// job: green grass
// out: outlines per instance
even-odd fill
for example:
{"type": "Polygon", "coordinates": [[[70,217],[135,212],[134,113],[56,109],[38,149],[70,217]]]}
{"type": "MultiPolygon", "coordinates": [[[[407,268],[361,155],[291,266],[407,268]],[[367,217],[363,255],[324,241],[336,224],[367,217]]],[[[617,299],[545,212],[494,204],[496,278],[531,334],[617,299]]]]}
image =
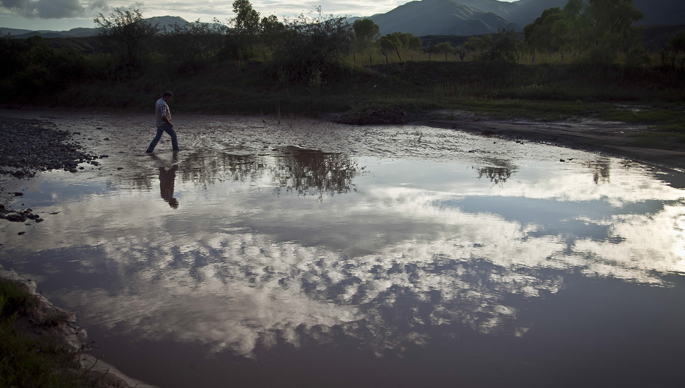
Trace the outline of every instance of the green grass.
{"type": "Polygon", "coordinates": [[[0,319],[8,319],[17,314],[25,315],[38,305],[38,298],[28,293],[24,286],[17,282],[5,280],[0,280],[0,319]]]}
{"type": "Polygon", "coordinates": [[[80,387],[84,381],[80,373],[76,372],[79,368],[76,352],[57,340],[39,339],[26,336],[15,328],[16,321],[27,316],[38,304],[37,298],[27,292],[23,285],[14,281],[0,280],[0,358],[0,387],[80,387]]]}
{"type": "Polygon", "coordinates": [[[29,338],[18,333],[12,328],[14,319],[4,319],[0,324],[0,353],[2,357],[0,361],[0,386],[7,387],[73,387],[80,386],[79,376],[71,371],[75,370],[79,367],[75,353],[71,350],[57,344],[29,338]]]}

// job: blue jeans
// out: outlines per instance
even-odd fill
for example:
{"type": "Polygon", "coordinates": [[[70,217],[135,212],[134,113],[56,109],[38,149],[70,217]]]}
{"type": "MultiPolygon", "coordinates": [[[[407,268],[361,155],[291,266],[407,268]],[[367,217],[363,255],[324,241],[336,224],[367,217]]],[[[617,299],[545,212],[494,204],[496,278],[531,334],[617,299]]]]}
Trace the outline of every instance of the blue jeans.
{"type": "Polygon", "coordinates": [[[157,133],[155,137],[150,144],[146,152],[149,153],[153,152],[155,148],[160,140],[164,132],[165,132],[171,136],[173,150],[179,150],[176,133],[170,125],[165,123],[160,127],[157,128],[157,133]]]}

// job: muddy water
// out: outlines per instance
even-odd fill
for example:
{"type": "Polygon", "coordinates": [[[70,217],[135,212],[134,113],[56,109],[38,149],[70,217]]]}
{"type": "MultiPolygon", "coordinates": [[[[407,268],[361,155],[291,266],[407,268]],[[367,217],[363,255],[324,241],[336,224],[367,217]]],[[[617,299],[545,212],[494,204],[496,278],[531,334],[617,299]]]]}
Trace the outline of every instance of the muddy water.
{"type": "Polygon", "coordinates": [[[479,137],[425,127],[352,128],[312,122],[206,117],[181,118],[181,154],[171,154],[169,142],[161,143],[155,157],[142,153],[151,134],[143,116],[59,116],[46,118],[79,134],[86,145],[110,156],[78,173],[46,173],[29,182],[8,182],[26,191],[14,207],[29,206],[47,220],[37,225],[0,223],[0,264],[34,278],[49,298],[74,311],[96,345],[92,352],[133,377],[163,387],[275,387],[346,387],[677,386],[685,341],[685,191],[672,184],[679,176],[627,161],[579,151],[479,137]]]}

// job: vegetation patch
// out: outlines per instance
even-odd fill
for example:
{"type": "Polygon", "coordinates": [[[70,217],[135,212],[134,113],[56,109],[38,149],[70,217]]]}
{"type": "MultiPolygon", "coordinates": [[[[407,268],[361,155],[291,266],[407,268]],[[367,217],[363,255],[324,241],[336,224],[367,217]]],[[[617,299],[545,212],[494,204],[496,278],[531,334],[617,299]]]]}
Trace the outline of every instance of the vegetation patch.
{"type": "Polygon", "coordinates": [[[79,361],[80,352],[68,345],[64,339],[54,335],[37,335],[33,327],[50,328],[64,323],[64,315],[55,310],[48,310],[46,314],[38,314],[43,307],[39,298],[31,293],[23,283],[0,278],[0,387],[53,387],[57,388],[90,387],[127,387],[122,381],[115,377],[89,371],[82,368],[79,361]]]}

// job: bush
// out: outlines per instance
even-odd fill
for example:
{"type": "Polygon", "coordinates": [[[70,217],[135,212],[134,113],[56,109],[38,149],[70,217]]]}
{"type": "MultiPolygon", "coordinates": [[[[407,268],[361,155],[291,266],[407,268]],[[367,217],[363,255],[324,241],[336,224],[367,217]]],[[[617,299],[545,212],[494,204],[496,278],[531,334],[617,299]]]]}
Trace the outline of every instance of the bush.
{"type": "Polygon", "coordinates": [[[199,20],[182,25],[175,24],[165,29],[156,39],[160,44],[156,46],[161,48],[161,52],[166,55],[167,59],[183,67],[198,65],[208,60],[217,53],[222,44],[222,38],[221,31],[212,25],[200,22],[199,20]]]}
{"type": "Polygon", "coordinates": [[[638,67],[648,65],[651,63],[651,58],[649,54],[645,49],[644,46],[637,46],[630,49],[627,54],[627,58],[626,65],[629,67],[638,67]]]}
{"type": "Polygon", "coordinates": [[[331,16],[324,16],[317,7],[318,14],[314,17],[302,15],[291,21],[286,22],[284,35],[281,44],[275,48],[272,67],[280,71],[282,75],[290,81],[309,83],[318,78],[323,82],[339,69],[345,55],[351,52],[354,35],[347,19],[343,17],[331,16]]]}
{"type": "Polygon", "coordinates": [[[620,47],[621,41],[620,35],[612,33],[607,33],[590,48],[587,59],[592,63],[607,66],[612,64],[618,59],[617,47],[620,47]]]}
{"type": "Polygon", "coordinates": [[[29,294],[27,289],[20,283],[14,281],[4,280],[0,280],[0,319],[8,319],[15,314],[25,314],[38,305],[38,299],[33,295],[29,294]]]}
{"type": "Polygon", "coordinates": [[[26,55],[28,50],[27,45],[24,41],[13,39],[8,36],[0,37],[0,57],[2,57],[2,61],[0,61],[0,79],[4,79],[8,78],[25,67],[26,59],[27,61],[26,55]]]}
{"type": "Polygon", "coordinates": [[[157,32],[157,27],[151,25],[150,22],[143,19],[142,14],[138,9],[130,9],[117,8],[106,17],[101,12],[93,20],[97,27],[101,39],[106,44],[116,47],[122,61],[125,66],[139,66],[145,49],[151,38],[155,36],[157,32]]]}
{"type": "Polygon", "coordinates": [[[685,31],[681,31],[671,37],[669,41],[666,46],[662,52],[662,61],[665,66],[669,66],[674,69],[676,68],[676,63],[678,62],[681,68],[685,70],[685,31]]]}

